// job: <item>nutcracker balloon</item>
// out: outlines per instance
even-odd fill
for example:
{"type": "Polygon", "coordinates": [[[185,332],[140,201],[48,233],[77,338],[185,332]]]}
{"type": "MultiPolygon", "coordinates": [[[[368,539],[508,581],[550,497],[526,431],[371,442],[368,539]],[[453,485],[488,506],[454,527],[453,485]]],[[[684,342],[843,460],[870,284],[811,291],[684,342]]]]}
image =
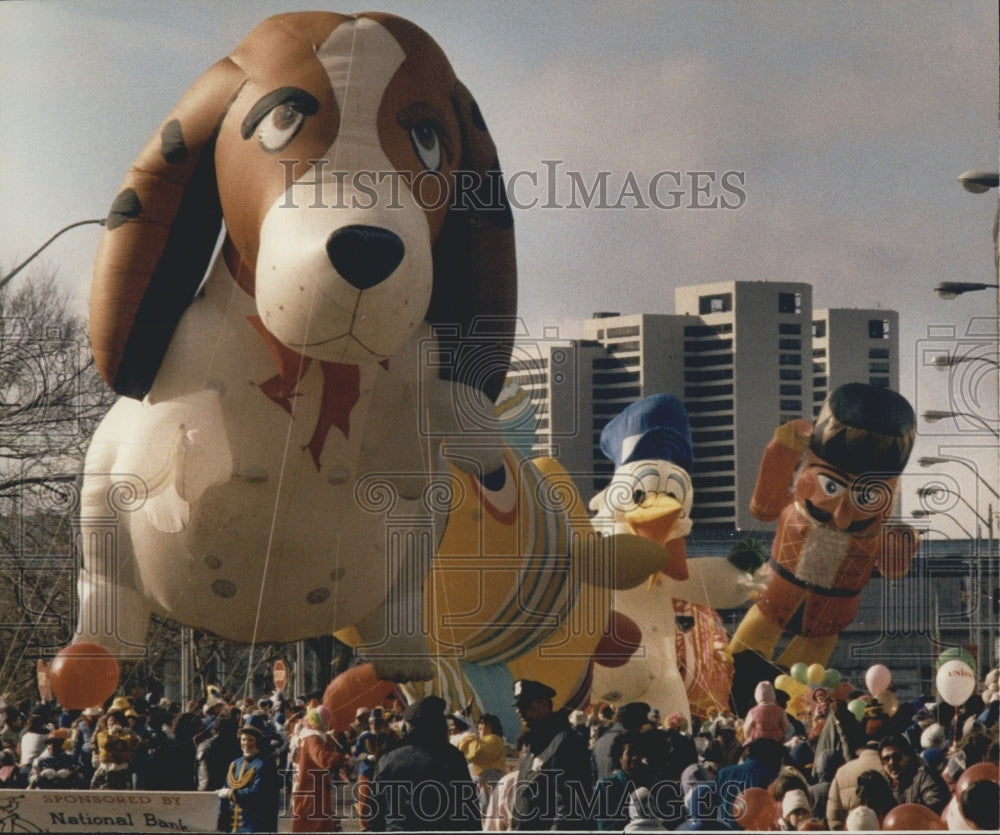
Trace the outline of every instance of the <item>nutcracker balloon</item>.
{"type": "Polygon", "coordinates": [[[836,389],[825,403],[814,426],[802,418],[780,426],[764,451],[750,509],[757,519],[777,522],[765,588],[741,622],[730,645],[731,652],[755,651],[770,659],[783,632],[794,636],[776,662],[786,668],[798,662],[826,664],[840,632],[857,616],[861,591],[876,568],[886,577],[899,578],[907,572],[917,545],[917,535],[910,526],[887,523],[894,505],[898,479],[907,462],[915,438],[915,415],[907,400],[892,390],[851,382],[836,389]]]}

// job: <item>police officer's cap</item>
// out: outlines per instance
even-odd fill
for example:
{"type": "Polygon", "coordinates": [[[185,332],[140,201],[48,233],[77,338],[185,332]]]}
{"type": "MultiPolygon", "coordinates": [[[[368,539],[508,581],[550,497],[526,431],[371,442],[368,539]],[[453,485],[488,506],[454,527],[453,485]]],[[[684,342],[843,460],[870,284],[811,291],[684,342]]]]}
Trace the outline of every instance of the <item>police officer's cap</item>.
{"type": "Polygon", "coordinates": [[[521,679],[514,682],[514,705],[523,704],[528,704],[534,701],[550,701],[556,696],[556,691],[547,685],[537,681],[525,679],[521,679]]]}

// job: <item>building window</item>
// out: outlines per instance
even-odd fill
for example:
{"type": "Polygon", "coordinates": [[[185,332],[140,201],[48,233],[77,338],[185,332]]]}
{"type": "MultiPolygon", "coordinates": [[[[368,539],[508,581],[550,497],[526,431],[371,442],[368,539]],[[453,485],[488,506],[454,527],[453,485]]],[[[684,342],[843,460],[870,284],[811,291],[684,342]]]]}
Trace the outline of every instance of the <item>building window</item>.
{"type": "Polygon", "coordinates": [[[785,366],[794,365],[802,365],[802,360],[801,355],[797,354],[779,354],[779,365],[785,366]]]}
{"type": "MultiPolygon", "coordinates": [[[[606,389],[602,388],[598,388],[593,392],[593,400],[621,400],[640,397],[640,388],[637,386],[633,387],[625,386],[625,387],[606,389]]],[[[618,411],[625,407],[621,406],[618,411]]]]}
{"type": "Polygon", "coordinates": [[[802,379],[802,373],[801,369],[781,368],[779,371],[779,379],[785,381],[798,381],[802,379]]]}
{"type": "Polygon", "coordinates": [[[786,411],[801,411],[801,400],[781,399],[780,402],[780,409],[786,411]]]}
{"type": "Polygon", "coordinates": [[[684,393],[686,398],[715,397],[729,395],[733,395],[733,385],[731,384],[685,386],[684,393]]]}
{"type": "Polygon", "coordinates": [[[684,344],[684,350],[687,352],[703,352],[732,350],[732,338],[729,339],[715,339],[693,340],[686,340],[684,344]]]}
{"type": "Polygon", "coordinates": [[[730,487],[734,486],[734,477],[731,475],[725,475],[717,476],[711,475],[709,476],[699,476],[692,479],[695,490],[717,487],[730,487]]]}
{"type": "Polygon", "coordinates": [[[890,339],[890,332],[889,321],[885,319],[874,319],[868,321],[868,328],[869,338],[874,339],[890,339]]]}
{"type": "Polygon", "coordinates": [[[690,356],[686,357],[685,365],[690,368],[702,368],[712,366],[731,365],[733,361],[732,354],[725,353],[723,354],[713,354],[702,356],[690,356]]]}
{"type": "Polygon", "coordinates": [[[691,416],[689,422],[692,428],[702,427],[729,426],[733,425],[733,417],[725,415],[706,415],[704,416],[691,416]]]}
{"type": "Polygon", "coordinates": [[[633,351],[638,352],[640,348],[640,343],[637,341],[628,341],[630,342],[613,343],[606,346],[606,350],[610,353],[626,352],[633,351]]]}
{"type": "Polygon", "coordinates": [[[690,325],[684,327],[684,334],[685,338],[703,338],[732,333],[732,323],[722,323],[717,325],[690,325]]]}
{"type": "Polygon", "coordinates": [[[825,338],[827,331],[827,322],[824,320],[817,320],[812,323],[812,334],[814,338],[825,338]]]}
{"type": "MultiPolygon", "coordinates": [[[[735,493],[732,491],[719,490],[721,491],[710,490],[712,491],[699,491],[698,496],[699,503],[704,504],[717,504],[721,503],[730,504],[735,501],[735,493]]],[[[698,515],[693,508],[692,516],[698,515]]]]}
{"type": "Polygon", "coordinates": [[[722,368],[697,371],[687,371],[684,375],[684,379],[686,383],[692,383],[713,382],[721,380],[731,380],[733,377],[733,368],[722,368]]]}
{"type": "MultiPolygon", "coordinates": [[[[730,445],[720,445],[716,446],[710,445],[701,445],[698,454],[701,459],[706,459],[718,457],[732,457],[735,452],[734,446],[730,445]]],[[[699,501],[704,497],[699,495],[699,501]]]]}
{"type": "Polygon", "coordinates": [[[868,353],[869,359],[890,359],[890,351],[886,348],[871,348],[868,353]]]}
{"type": "Polygon", "coordinates": [[[702,444],[723,441],[730,441],[734,440],[734,434],[732,429],[722,429],[716,430],[700,432],[693,432],[693,441],[697,444],[702,444]]]}
{"type": "Polygon", "coordinates": [[[592,360],[591,367],[593,369],[600,369],[604,370],[611,369],[620,370],[625,367],[621,360],[614,358],[596,358],[592,360]]]}
{"type": "Polygon", "coordinates": [[[800,351],[802,347],[801,339],[784,338],[779,340],[779,350],[789,350],[800,351]]]}
{"type": "Polygon", "coordinates": [[[689,413],[698,412],[706,412],[733,411],[734,405],[733,400],[728,400],[712,401],[701,403],[695,403],[687,404],[687,409],[689,413]]]}
{"type": "Polygon", "coordinates": [[[890,371],[890,367],[889,363],[881,362],[870,362],[869,367],[869,372],[873,374],[888,374],[890,371]]]}
{"type": "Polygon", "coordinates": [[[801,293],[778,293],[778,312],[785,314],[795,314],[801,312],[801,293]]]}
{"type": "Polygon", "coordinates": [[[825,348],[817,348],[812,350],[812,356],[815,358],[824,358],[827,356],[827,352],[825,348]]]}
{"type": "Polygon", "coordinates": [[[869,384],[873,386],[878,387],[889,388],[890,386],[889,377],[873,376],[869,378],[869,384]]]}
{"type": "Polygon", "coordinates": [[[639,372],[622,372],[620,373],[597,373],[593,374],[593,382],[595,386],[612,385],[623,383],[639,382],[639,372]]]}
{"type": "Polygon", "coordinates": [[[609,328],[607,331],[607,339],[613,339],[640,336],[640,330],[639,326],[629,326],[627,327],[609,328]]]}
{"type": "Polygon", "coordinates": [[[783,384],[779,386],[779,392],[781,395],[792,396],[802,396],[802,386],[798,384],[783,384]]]}
{"type": "Polygon", "coordinates": [[[690,473],[694,479],[696,473],[708,473],[715,475],[721,472],[734,471],[735,467],[735,461],[723,459],[718,461],[710,462],[701,462],[696,460],[692,466],[690,473]]]}
{"type": "Polygon", "coordinates": [[[703,296],[699,298],[699,313],[703,315],[706,314],[727,312],[732,310],[732,295],[729,293],[712,296],[703,296]]]}
{"type": "Polygon", "coordinates": [[[779,334],[796,335],[801,335],[801,325],[797,323],[779,323],[779,327],[778,330],[779,334]]]}

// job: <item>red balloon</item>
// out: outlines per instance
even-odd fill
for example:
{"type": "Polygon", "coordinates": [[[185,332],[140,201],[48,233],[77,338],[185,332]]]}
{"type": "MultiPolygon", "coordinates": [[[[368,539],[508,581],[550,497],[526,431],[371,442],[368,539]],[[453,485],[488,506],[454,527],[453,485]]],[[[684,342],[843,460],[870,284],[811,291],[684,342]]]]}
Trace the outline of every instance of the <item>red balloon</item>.
{"type": "Polygon", "coordinates": [[[395,683],[376,678],[371,664],[363,664],[351,668],[336,677],[328,684],[323,696],[322,702],[331,712],[330,728],[334,730],[343,731],[353,722],[359,707],[370,708],[381,706],[384,699],[395,692],[395,683]]]}
{"type": "Polygon", "coordinates": [[[620,667],[627,663],[642,644],[642,631],[635,621],[620,612],[611,610],[608,625],[593,654],[594,661],[602,666],[610,668],[620,667]]]}
{"type": "Polygon", "coordinates": [[[887,813],[881,827],[882,831],[914,831],[947,830],[947,826],[936,813],[926,806],[914,803],[907,803],[895,807],[887,813]]]}
{"type": "Polygon", "coordinates": [[[90,642],[74,643],[60,651],[52,661],[49,674],[54,694],[61,705],[68,709],[83,709],[103,704],[115,691],[119,682],[119,667],[115,659],[105,648],[90,642]]]}
{"type": "Polygon", "coordinates": [[[986,762],[980,762],[969,767],[963,771],[956,783],[953,793],[955,797],[961,797],[962,793],[973,783],[981,781],[988,781],[1000,783],[1000,766],[994,763],[986,762]]]}
{"type": "Polygon", "coordinates": [[[778,814],[778,808],[775,800],[771,793],[764,789],[756,787],[751,787],[740,793],[734,801],[733,809],[735,821],[746,830],[771,831],[775,829],[775,825],[778,814]]]}

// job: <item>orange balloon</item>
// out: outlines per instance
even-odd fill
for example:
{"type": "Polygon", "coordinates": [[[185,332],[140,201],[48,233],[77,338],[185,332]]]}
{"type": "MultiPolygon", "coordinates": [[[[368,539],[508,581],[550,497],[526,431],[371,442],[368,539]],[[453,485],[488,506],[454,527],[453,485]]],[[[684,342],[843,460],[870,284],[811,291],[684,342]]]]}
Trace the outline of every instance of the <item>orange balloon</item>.
{"type": "Polygon", "coordinates": [[[881,826],[882,831],[914,831],[947,830],[947,826],[936,813],[926,806],[915,803],[907,803],[895,807],[888,812],[881,826]]]}
{"type": "Polygon", "coordinates": [[[97,644],[87,642],[78,642],[62,649],[52,661],[49,674],[54,694],[61,705],[68,709],[83,709],[104,703],[115,691],[119,682],[119,666],[109,651],[97,644]]]}
{"type": "Polygon", "coordinates": [[[994,763],[986,762],[980,762],[969,767],[963,771],[956,783],[953,793],[955,797],[961,797],[962,793],[973,783],[985,780],[1000,783],[1000,766],[994,763]]]}
{"type": "Polygon", "coordinates": [[[371,664],[363,664],[351,668],[336,677],[328,684],[323,696],[322,702],[331,712],[330,729],[344,731],[354,721],[358,707],[371,708],[381,706],[386,696],[395,693],[395,686],[393,682],[376,678],[371,664]]]}
{"type": "Polygon", "coordinates": [[[764,789],[756,787],[751,787],[740,793],[734,801],[733,809],[735,821],[746,830],[767,831],[774,830],[778,812],[777,804],[771,793],[764,789]]]}

